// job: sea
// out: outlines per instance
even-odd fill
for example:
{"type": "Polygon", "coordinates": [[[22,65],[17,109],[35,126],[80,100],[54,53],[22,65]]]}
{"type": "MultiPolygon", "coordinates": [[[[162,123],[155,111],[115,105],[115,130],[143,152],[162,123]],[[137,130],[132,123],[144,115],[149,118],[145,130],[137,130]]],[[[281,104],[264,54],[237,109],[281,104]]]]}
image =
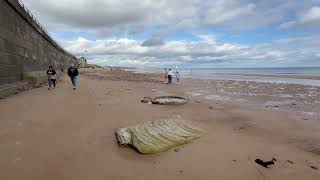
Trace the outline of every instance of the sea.
{"type": "MultiPolygon", "coordinates": [[[[287,67],[285,68],[180,68],[174,68],[173,72],[179,71],[181,78],[202,79],[226,80],[245,81],[267,82],[270,83],[278,83],[295,84],[316,86],[320,86],[320,80],[312,79],[304,79],[300,76],[315,76],[320,78],[320,67],[287,67]],[[290,75],[290,78],[284,77],[271,77],[275,75],[290,75]],[[262,77],[257,75],[264,75],[262,77]],[[270,77],[267,76],[270,75],[270,77]]],[[[163,73],[165,68],[138,68],[129,70],[139,73],[163,73]]]]}

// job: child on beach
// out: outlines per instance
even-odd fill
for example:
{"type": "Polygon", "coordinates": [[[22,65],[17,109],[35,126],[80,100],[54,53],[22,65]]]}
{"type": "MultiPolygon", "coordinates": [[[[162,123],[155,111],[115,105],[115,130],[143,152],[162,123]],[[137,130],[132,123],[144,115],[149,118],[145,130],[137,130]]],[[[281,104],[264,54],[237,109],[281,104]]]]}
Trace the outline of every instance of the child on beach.
{"type": "Polygon", "coordinates": [[[54,89],[56,85],[56,73],[52,66],[49,66],[49,69],[47,70],[48,84],[49,87],[47,88],[50,90],[53,83],[53,85],[54,89]]]}

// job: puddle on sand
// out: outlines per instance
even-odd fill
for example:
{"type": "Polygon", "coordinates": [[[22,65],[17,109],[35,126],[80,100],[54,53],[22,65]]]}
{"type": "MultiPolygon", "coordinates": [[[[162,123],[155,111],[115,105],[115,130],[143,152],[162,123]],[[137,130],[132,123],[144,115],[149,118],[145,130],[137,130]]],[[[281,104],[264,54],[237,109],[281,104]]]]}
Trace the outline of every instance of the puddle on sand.
{"type": "Polygon", "coordinates": [[[177,98],[157,98],[156,101],[162,104],[182,104],[186,102],[186,101],[185,99],[177,98]]]}
{"type": "Polygon", "coordinates": [[[213,95],[212,95],[205,96],[205,99],[212,100],[226,101],[230,101],[231,100],[230,97],[225,96],[213,95]]]}
{"type": "Polygon", "coordinates": [[[267,101],[263,104],[265,108],[266,107],[276,107],[280,106],[289,105],[296,102],[295,100],[286,100],[282,101],[267,101]]]}

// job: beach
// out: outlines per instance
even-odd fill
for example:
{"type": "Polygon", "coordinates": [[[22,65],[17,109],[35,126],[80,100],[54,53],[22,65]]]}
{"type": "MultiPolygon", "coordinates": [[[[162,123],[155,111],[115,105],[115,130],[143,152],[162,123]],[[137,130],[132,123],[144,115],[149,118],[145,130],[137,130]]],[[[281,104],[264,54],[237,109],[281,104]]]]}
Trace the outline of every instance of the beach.
{"type": "Polygon", "coordinates": [[[81,70],[78,88],[75,92],[71,87],[68,77],[64,74],[58,82],[56,89],[50,90],[44,87],[24,91],[16,95],[0,100],[0,112],[1,116],[0,127],[0,179],[21,180],[57,180],[154,179],[245,179],[250,180],[277,179],[282,180],[319,179],[320,175],[320,94],[320,86],[229,80],[183,79],[180,85],[165,85],[162,74],[145,74],[119,70],[95,69],[81,70]],[[118,145],[115,135],[117,129],[150,120],[167,118],[178,115],[205,130],[206,135],[192,142],[159,154],[149,155],[142,155],[129,148],[118,145]],[[189,98],[188,104],[173,106],[147,104],[139,102],[144,96],[153,97],[164,95],[175,95],[189,98]],[[255,159],[270,160],[274,159],[275,164],[266,169],[255,163],[255,159]]]}

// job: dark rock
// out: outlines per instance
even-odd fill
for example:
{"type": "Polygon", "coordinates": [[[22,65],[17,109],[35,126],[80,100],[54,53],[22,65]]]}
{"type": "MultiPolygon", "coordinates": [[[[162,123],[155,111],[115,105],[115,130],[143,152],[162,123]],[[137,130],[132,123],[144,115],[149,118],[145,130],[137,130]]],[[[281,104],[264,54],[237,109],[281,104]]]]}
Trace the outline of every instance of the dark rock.
{"type": "Polygon", "coordinates": [[[268,168],[269,165],[274,165],[274,161],[264,161],[260,159],[256,159],[255,162],[260,165],[266,168],[268,168]]]}
{"type": "Polygon", "coordinates": [[[318,167],[314,166],[310,166],[310,168],[312,168],[314,170],[318,170],[318,167]]]}
{"type": "Polygon", "coordinates": [[[179,152],[180,150],[181,149],[176,149],[178,148],[174,149],[175,152],[179,152]]]}
{"type": "Polygon", "coordinates": [[[211,106],[208,108],[212,110],[214,108],[211,106]]]}

